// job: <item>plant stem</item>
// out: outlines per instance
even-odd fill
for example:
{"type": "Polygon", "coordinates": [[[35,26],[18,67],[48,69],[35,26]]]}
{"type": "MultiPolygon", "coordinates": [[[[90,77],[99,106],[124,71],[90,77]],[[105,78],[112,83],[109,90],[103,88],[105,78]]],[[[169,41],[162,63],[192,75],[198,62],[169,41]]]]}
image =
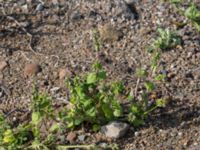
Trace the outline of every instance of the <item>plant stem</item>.
{"type": "Polygon", "coordinates": [[[74,148],[79,148],[88,149],[95,148],[95,145],[69,145],[63,146],[65,145],[61,146],[62,145],[58,146],[57,147],[58,150],[62,150],[74,148]]]}
{"type": "Polygon", "coordinates": [[[157,105],[153,107],[145,112],[144,111],[144,115],[146,115],[156,109],[158,106],[157,105]]]}

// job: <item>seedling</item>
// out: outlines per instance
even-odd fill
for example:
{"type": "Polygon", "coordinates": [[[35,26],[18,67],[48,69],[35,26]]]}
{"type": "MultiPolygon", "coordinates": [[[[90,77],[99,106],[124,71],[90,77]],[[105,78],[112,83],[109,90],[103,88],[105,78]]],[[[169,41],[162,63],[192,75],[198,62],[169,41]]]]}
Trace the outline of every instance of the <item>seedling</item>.
{"type": "Polygon", "coordinates": [[[192,23],[196,29],[200,32],[200,11],[195,4],[192,4],[190,7],[189,6],[185,12],[185,15],[192,23]]]}
{"type": "Polygon", "coordinates": [[[158,38],[154,40],[152,45],[148,48],[148,52],[153,52],[153,50],[158,49],[162,50],[163,51],[181,44],[181,39],[177,36],[178,35],[172,32],[168,29],[163,29],[159,28],[158,30],[159,36],[158,38]]]}
{"type": "Polygon", "coordinates": [[[102,47],[100,38],[98,30],[94,29],[92,30],[93,36],[93,44],[96,52],[97,50],[97,52],[100,51],[101,47],[102,47]]]}

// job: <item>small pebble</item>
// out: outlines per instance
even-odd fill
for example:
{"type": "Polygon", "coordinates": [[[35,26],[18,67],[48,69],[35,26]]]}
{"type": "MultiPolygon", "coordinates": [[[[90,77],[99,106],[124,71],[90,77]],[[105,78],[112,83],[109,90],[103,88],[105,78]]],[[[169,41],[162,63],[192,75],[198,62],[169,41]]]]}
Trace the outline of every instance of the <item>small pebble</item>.
{"type": "Polygon", "coordinates": [[[69,132],[66,139],[67,139],[67,141],[71,142],[69,143],[74,143],[77,136],[75,132],[69,132]]]}
{"type": "Polygon", "coordinates": [[[37,5],[36,10],[37,11],[43,11],[44,7],[44,5],[40,3],[40,4],[37,5]]]}
{"type": "Polygon", "coordinates": [[[31,63],[33,64],[26,64],[24,70],[24,75],[25,77],[29,77],[35,75],[41,71],[41,67],[37,64],[31,63]]]}
{"type": "Polygon", "coordinates": [[[66,77],[70,77],[72,74],[69,70],[65,69],[60,69],[59,72],[59,79],[62,80],[66,78],[66,77]]]}
{"type": "Polygon", "coordinates": [[[78,137],[79,141],[83,142],[84,141],[86,136],[84,135],[79,135],[78,137]]]}
{"type": "Polygon", "coordinates": [[[4,70],[7,66],[8,65],[6,61],[0,61],[0,71],[4,70]]]}

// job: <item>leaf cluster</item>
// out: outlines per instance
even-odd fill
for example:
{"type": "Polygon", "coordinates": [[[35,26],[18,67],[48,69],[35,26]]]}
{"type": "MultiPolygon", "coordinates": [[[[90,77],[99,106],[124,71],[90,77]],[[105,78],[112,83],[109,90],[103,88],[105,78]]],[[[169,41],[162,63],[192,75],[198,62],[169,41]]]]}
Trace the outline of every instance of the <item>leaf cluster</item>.
{"type": "Polygon", "coordinates": [[[92,71],[83,76],[77,76],[70,80],[66,81],[68,89],[70,90],[70,104],[71,104],[69,109],[67,109],[65,115],[61,114],[61,118],[64,118],[65,122],[67,122],[67,127],[69,128],[73,128],[85,122],[92,124],[94,130],[98,130],[99,126],[100,125],[112,120],[113,120],[122,115],[122,108],[119,102],[118,97],[123,90],[124,90],[122,83],[118,82],[112,82],[110,83],[106,81],[106,73],[102,68],[101,64],[100,63],[96,63],[93,67],[92,71]]]}
{"type": "Polygon", "coordinates": [[[154,40],[152,44],[149,48],[148,50],[149,52],[153,52],[154,49],[167,50],[167,49],[172,48],[176,46],[181,44],[181,40],[179,36],[178,37],[176,33],[172,32],[168,29],[163,29],[159,28],[158,30],[159,36],[158,38],[154,40]]]}
{"type": "Polygon", "coordinates": [[[195,4],[192,4],[191,6],[187,8],[185,12],[185,16],[190,20],[196,29],[200,32],[200,11],[195,4]]]}

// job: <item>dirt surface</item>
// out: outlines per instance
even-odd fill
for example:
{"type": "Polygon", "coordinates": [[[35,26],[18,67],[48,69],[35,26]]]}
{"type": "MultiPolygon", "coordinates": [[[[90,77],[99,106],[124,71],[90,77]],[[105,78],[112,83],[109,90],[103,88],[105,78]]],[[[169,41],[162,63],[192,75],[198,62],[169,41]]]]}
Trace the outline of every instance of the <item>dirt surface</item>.
{"type": "MultiPolygon", "coordinates": [[[[44,90],[52,96],[55,103],[64,103],[68,101],[67,89],[64,84],[64,77],[87,71],[98,57],[112,80],[123,80],[127,87],[135,89],[137,79],[134,74],[137,67],[142,67],[149,68],[150,56],[146,51],[146,48],[157,35],[157,27],[169,28],[173,31],[177,32],[182,39],[182,45],[162,53],[160,65],[159,69],[166,72],[168,78],[166,82],[159,86],[161,95],[168,98],[169,102],[166,108],[156,111],[147,121],[146,125],[136,129],[132,128],[124,138],[114,141],[104,138],[102,139],[107,142],[115,142],[121,146],[121,149],[129,150],[136,149],[150,149],[154,150],[169,149],[185,149],[196,150],[200,149],[200,38],[199,33],[189,24],[178,28],[177,24],[188,21],[184,17],[177,13],[171,4],[157,0],[133,0],[133,3],[127,3],[122,0],[65,0],[43,0],[44,4],[39,8],[40,1],[24,0],[20,0],[11,2],[0,0],[1,9],[0,14],[0,108],[3,113],[11,116],[15,120],[23,120],[29,110],[27,109],[30,101],[34,83],[42,90],[44,90]],[[95,51],[93,39],[93,29],[98,29],[103,42],[99,52],[95,51]],[[36,64],[35,68],[25,69],[27,64],[36,64]]],[[[90,143],[100,141],[97,134],[86,132],[75,131],[79,135],[83,134],[87,137],[82,143],[90,143]]],[[[200,0],[192,0],[200,7],[200,0]]],[[[76,143],[81,143],[77,139],[76,143]]]]}

